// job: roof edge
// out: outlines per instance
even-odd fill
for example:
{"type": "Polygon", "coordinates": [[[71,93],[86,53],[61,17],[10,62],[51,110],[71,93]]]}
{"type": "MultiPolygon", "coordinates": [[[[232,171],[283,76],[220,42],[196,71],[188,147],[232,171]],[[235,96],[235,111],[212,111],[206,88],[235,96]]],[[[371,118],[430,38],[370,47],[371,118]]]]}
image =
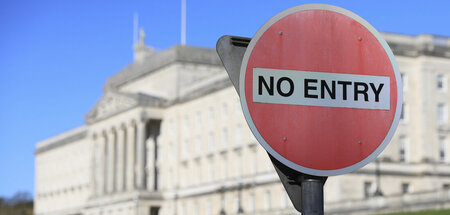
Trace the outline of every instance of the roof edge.
{"type": "Polygon", "coordinates": [[[55,148],[72,143],[78,140],[83,139],[87,136],[88,131],[86,126],[84,125],[79,127],[50,138],[37,143],[36,148],[34,154],[37,155],[55,148]]]}
{"type": "Polygon", "coordinates": [[[160,51],[148,56],[145,60],[139,61],[134,61],[114,75],[108,78],[104,88],[108,89],[113,88],[118,88],[141,77],[152,73],[175,62],[192,63],[215,65],[222,65],[222,64],[215,50],[213,49],[200,47],[180,45],[176,45],[166,50],[160,51]]]}

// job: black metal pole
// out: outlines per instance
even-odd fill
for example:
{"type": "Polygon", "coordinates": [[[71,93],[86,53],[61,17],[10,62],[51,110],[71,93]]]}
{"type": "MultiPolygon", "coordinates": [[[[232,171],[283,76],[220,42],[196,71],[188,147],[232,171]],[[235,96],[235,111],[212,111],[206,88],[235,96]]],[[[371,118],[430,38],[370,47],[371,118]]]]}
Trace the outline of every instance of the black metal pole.
{"type": "Polygon", "coordinates": [[[302,215],[324,215],[324,196],[323,187],[327,177],[320,177],[303,174],[300,176],[301,190],[301,199],[302,215]]]}

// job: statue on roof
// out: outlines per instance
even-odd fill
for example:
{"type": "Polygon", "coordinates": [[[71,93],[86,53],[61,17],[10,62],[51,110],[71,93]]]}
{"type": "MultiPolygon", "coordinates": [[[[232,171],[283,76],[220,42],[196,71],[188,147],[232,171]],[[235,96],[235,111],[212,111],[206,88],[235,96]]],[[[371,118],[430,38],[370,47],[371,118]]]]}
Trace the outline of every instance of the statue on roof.
{"type": "Polygon", "coordinates": [[[145,37],[145,33],[143,28],[140,28],[139,35],[139,44],[144,44],[145,37]]]}
{"type": "Polygon", "coordinates": [[[139,41],[138,43],[134,45],[134,57],[135,61],[141,61],[141,62],[147,57],[154,53],[154,52],[153,48],[150,47],[145,45],[145,33],[143,28],[140,28],[139,33],[139,41]]]}

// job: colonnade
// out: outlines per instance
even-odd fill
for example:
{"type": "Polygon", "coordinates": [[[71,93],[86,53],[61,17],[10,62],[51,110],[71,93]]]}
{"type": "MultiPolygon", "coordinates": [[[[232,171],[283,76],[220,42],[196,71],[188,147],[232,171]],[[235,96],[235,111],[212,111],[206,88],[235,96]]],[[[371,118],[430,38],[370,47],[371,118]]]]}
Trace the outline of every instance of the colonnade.
{"type": "Polygon", "coordinates": [[[94,142],[93,147],[94,151],[92,161],[93,166],[92,170],[93,194],[99,196],[116,192],[129,191],[137,189],[146,189],[146,150],[145,142],[146,136],[146,124],[144,120],[132,120],[132,121],[95,132],[92,136],[94,142]]]}

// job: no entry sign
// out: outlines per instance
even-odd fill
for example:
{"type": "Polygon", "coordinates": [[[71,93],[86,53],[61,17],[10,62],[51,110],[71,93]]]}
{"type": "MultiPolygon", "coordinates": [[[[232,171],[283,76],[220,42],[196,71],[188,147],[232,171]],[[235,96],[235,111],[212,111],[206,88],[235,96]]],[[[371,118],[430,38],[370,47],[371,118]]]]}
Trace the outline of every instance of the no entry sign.
{"type": "Polygon", "coordinates": [[[312,4],[295,7],[282,12],[272,18],[260,28],[252,39],[245,53],[241,66],[239,83],[241,102],[245,117],[253,133],[262,146],[275,158],[285,165],[297,171],[312,175],[325,176],[344,174],[362,167],[378,156],[387,145],[395,132],[400,116],[402,101],[402,85],[399,71],[392,52],[387,44],[377,31],[367,22],[352,12],[330,5],[312,4]]]}

